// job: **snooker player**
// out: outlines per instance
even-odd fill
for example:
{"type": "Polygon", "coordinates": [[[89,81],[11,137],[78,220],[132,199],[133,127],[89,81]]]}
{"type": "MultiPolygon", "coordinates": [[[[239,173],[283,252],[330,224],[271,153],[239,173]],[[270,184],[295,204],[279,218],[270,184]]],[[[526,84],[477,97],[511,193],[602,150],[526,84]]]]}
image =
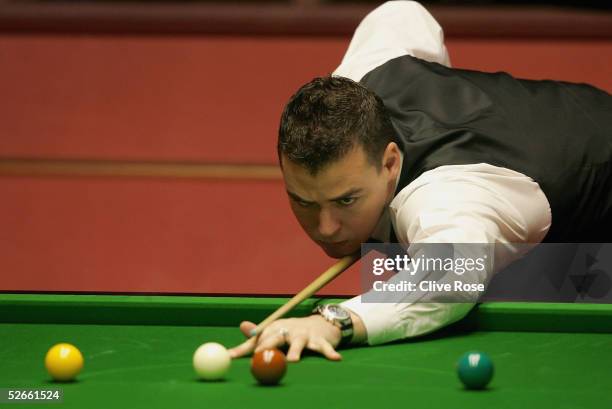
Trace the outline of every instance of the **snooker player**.
{"type": "MultiPolygon", "coordinates": [[[[359,251],[361,244],[373,238],[381,242],[418,243],[494,243],[501,246],[502,259],[513,260],[524,255],[514,243],[567,242],[605,242],[612,227],[612,95],[588,85],[563,82],[521,80],[504,73],[487,73],[451,68],[440,25],[420,4],[410,1],[390,1],[375,9],[359,24],[342,62],[330,77],[318,78],[303,86],[290,99],[281,117],[278,145],[279,158],[292,210],[306,233],[330,256],[338,258],[359,251]]],[[[342,359],[336,349],[346,344],[374,345],[428,333],[463,318],[475,303],[419,302],[365,303],[360,295],[308,317],[276,320],[257,336],[230,350],[233,358],[266,348],[289,345],[287,360],[298,361],[305,347],[333,360],[342,359]]],[[[247,337],[256,324],[244,321],[239,328],[247,337]]],[[[497,269],[496,265],[485,273],[491,276],[497,269]]]]}

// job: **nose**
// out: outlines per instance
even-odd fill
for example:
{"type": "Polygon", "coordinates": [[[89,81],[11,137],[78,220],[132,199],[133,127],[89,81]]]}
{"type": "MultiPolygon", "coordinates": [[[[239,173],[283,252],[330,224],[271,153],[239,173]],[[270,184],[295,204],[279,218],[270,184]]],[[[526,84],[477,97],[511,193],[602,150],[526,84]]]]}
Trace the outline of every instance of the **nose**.
{"type": "Polygon", "coordinates": [[[339,232],[341,225],[338,219],[334,215],[331,209],[322,208],[319,214],[319,233],[322,237],[327,238],[331,238],[339,232]]]}

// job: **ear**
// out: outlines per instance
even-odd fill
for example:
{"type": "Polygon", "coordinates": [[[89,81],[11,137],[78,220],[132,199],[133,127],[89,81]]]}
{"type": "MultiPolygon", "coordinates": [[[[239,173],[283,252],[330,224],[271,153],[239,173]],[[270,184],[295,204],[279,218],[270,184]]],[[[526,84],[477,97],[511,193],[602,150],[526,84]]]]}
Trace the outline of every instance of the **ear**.
{"type": "Polygon", "coordinates": [[[283,170],[283,163],[285,159],[285,155],[284,154],[279,152],[278,159],[279,157],[279,166],[281,170],[282,172],[283,170]]]}
{"type": "Polygon", "coordinates": [[[401,155],[400,150],[398,146],[395,142],[390,142],[385,149],[383,154],[382,163],[383,169],[387,171],[391,177],[395,177],[400,173],[401,155]]]}

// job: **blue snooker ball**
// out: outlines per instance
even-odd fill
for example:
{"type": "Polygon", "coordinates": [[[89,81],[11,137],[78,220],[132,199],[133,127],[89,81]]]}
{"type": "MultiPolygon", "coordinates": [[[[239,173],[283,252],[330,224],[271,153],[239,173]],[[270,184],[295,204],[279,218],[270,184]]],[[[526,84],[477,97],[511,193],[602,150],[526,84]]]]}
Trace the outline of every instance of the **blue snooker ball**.
{"type": "Polygon", "coordinates": [[[466,352],[460,359],[458,363],[457,370],[459,378],[467,389],[484,389],[492,379],[494,371],[493,363],[487,355],[481,352],[466,352]]]}

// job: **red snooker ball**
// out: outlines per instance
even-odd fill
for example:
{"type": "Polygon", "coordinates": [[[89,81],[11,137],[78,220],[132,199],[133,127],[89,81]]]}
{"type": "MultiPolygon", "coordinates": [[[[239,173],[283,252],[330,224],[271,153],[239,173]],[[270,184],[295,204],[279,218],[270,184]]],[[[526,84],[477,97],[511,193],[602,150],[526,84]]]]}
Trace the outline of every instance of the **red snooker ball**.
{"type": "Polygon", "coordinates": [[[285,374],[287,368],[286,359],[284,353],[277,348],[263,350],[254,354],[251,361],[251,373],[261,385],[273,385],[278,384],[285,374]]]}

